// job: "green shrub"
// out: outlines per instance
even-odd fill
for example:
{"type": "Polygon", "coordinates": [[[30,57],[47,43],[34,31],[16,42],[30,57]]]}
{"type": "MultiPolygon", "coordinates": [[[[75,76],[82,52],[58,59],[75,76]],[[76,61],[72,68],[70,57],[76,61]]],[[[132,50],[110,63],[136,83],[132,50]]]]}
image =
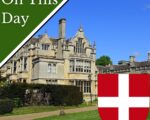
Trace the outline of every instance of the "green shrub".
{"type": "Polygon", "coordinates": [[[22,100],[19,98],[15,98],[14,97],[13,102],[14,107],[22,107],[23,105],[22,100]]]}
{"type": "Polygon", "coordinates": [[[83,99],[82,93],[80,91],[78,87],[74,86],[58,86],[60,87],[56,86],[52,86],[52,94],[53,104],[56,105],[65,105],[69,106],[74,105],[78,105],[82,103],[83,99]]]}
{"type": "Polygon", "coordinates": [[[70,87],[70,90],[69,88],[70,91],[66,90],[66,96],[64,98],[64,102],[66,105],[73,106],[71,105],[76,105],[76,106],[82,103],[83,99],[82,93],[80,91],[77,87],[70,87]]]}
{"type": "Polygon", "coordinates": [[[13,99],[14,101],[14,106],[16,107],[20,107],[21,105],[25,105],[27,102],[27,105],[38,104],[38,105],[42,104],[49,105],[47,104],[56,105],[78,105],[82,103],[83,102],[83,98],[82,94],[79,89],[79,88],[75,86],[59,85],[53,85],[35,84],[23,84],[19,83],[15,84],[15,83],[7,86],[0,90],[0,98],[6,98],[13,99]],[[34,97],[33,99],[32,92],[33,90],[37,90],[41,92],[39,93],[42,93],[42,99],[40,100],[38,100],[38,97],[34,97]],[[44,101],[46,103],[43,103],[43,101],[46,93],[48,93],[50,94],[50,98],[49,101],[44,101]],[[30,90],[31,92],[27,97],[26,93],[26,90],[30,90]]]}
{"type": "Polygon", "coordinates": [[[29,87],[30,85],[30,89],[38,89],[44,93],[46,92],[47,93],[51,93],[51,99],[50,103],[53,105],[68,105],[66,106],[70,105],[68,106],[73,105],[78,105],[82,103],[83,101],[83,94],[78,87],[74,86],[62,85],[51,85],[35,84],[30,84],[29,87]]]}
{"type": "Polygon", "coordinates": [[[24,103],[24,98],[25,92],[27,88],[26,84],[14,83],[16,84],[11,84],[7,86],[3,87],[3,91],[0,95],[0,98],[10,98],[8,99],[20,98],[23,103],[24,103]]]}
{"type": "Polygon", "coordinates": [[[0,102],[0,114],[11,113],[13,110],[13,101],[8,99],[1,99],[0,102]]]}
{"type": "Polygon", "coordinates": [[[98,98],[96,98],[95,97],[94,102],[97,102],[98,100],[98,98]]]}

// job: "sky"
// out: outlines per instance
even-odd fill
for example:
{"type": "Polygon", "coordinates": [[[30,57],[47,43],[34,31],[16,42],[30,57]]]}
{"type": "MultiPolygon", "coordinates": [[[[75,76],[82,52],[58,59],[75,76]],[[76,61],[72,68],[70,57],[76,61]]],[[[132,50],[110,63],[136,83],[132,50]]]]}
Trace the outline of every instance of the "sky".
{"type": "Polygon", "coordinates": [[[134,55],[136,56],[136,61],[143,61],[148,59],[147,53],[150,51],[150,0],[71,0],[63,7],[39,30],[35,36],[37,36],[45,33],[45,30],[50,37],[58,37],[58,20],[61,18],[67,18],[66,37],[70,38],[74,36],[81,25],[82,25],[86,36],[91,43],[96,42],[97,48],[97,58],[103,55],[107,55],[110,56],[114,64],[117,64],[119,60],[129,60],[129,56],[134,55]]]}

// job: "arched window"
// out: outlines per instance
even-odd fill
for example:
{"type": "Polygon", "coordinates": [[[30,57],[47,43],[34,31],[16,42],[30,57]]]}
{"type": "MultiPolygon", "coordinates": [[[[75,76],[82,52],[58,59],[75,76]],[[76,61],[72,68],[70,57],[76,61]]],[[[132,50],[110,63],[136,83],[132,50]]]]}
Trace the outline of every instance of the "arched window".
{"type": "Polygon", "coordinates": [[[83,42],[82,44],[82,39],[80,37],[76,43],[75,52],[78,53],[85,53],[84,44],[83,42]]]}

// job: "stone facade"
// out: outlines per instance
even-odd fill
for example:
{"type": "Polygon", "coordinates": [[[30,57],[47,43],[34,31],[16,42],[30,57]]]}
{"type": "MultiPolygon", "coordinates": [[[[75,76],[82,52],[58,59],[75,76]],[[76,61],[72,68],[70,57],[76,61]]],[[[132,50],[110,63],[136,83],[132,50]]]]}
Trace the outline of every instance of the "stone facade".
{"type": "Polygon", "coordinates": [[[97,68],[95,64],[96,58],[96,46],[94,42],[92,46],[86,37],[85,38],[84,32],[82,27],[80,27],[75,36],[70,39],[66,39],[65,35],[66,33],[66,21],[65,19],[61,19],[60,21],[59,19],[59,33],[58,38],[53,38],[49,37],[46,33],[42,35],[37,38],[31,38],[31,40],[22,47],[14,56],[1,70],[2,77],[6,77],[10,82],[19,82],[34,83],[47,84],[70,85],[74,85],[80,87],[80,90],[83,92],[84,98],[87,101],[91,100],[91,95],[93,100],[96,99],[97,95],[97,76],[96,74],[97,68]]]}
{"type": "Polygon", "coordinates": [[[148,73],[146,74],[150,73],[150,53],[148,53],[148,60],[146,61],[138,62],[135,60],[135,56],[130,56],[130,60],[129,61],[125,61],[123,60],[118,62],[118,65],[109,65],[104,67],[102,66],[97,66],[99,73],[106,73],[104,74],[108,73],[112,74],[110,73],[134,73],[138,74],[143,73],[148,73]]]}

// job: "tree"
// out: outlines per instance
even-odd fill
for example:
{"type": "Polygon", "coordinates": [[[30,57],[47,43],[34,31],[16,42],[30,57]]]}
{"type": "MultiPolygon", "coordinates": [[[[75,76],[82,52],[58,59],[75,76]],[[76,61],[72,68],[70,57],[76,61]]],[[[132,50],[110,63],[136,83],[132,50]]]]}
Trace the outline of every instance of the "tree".
{"type": "Polygon", "coordinates": [[[112,66],[112,61],[110,57],[105,55],[102,56],[96,60],[96,65],[106,66],[107,65],[111,64],[112,66]]]}

